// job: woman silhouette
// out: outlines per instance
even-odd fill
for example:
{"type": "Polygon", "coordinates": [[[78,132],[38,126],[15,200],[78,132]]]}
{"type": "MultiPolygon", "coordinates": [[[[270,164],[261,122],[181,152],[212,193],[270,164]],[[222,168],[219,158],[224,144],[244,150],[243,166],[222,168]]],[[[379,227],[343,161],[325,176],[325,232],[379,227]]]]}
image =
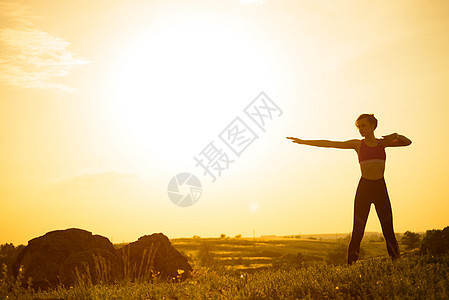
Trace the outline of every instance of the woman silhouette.
{"type": "Polygon", "coordinates": [[[287,139],[291,139],[293,143],[321,147],[326,147],[348,149],[353,149],[357,152],[361,170],[361,177],[356,191],[354,207],[354,215],[352,236],[348,250],[348,264],[352,264],[358,259],[361,241],[363,236],[371,204],[374,203],[376,211],[380,221],[383,234],[385,238],[388,253],[392,259],[396,259],[400,257],[398,245],[394,232],[391,206],[384,177],[386,155],[385,148],[390,147],[407,146],[411,144],[410,140],[404,136],[395,133],[385,136],[381,139],[377,139],[374,134],[377,124],[377,120],[373,114],[362,114],[357,119],[355,124],[364,139],[355,139],[344,141],[314,140],[303,140],[292,137],[287,137],[287,139]]]}

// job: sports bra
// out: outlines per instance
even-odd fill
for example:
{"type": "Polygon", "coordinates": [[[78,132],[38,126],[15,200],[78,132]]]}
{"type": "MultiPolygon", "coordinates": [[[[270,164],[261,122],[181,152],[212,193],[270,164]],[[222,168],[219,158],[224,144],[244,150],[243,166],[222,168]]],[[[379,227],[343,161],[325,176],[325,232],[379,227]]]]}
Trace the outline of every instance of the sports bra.
{"type": "Polygon", "coordinates": [[[362,139],[360,149],[358,153],[359,163],[361,164],[373,162],[385,162],[386,158],[385,147],[384,147],[379,144],[378,145],[374,147],[370,147],[365,144],[365,139],[362,139]]]}

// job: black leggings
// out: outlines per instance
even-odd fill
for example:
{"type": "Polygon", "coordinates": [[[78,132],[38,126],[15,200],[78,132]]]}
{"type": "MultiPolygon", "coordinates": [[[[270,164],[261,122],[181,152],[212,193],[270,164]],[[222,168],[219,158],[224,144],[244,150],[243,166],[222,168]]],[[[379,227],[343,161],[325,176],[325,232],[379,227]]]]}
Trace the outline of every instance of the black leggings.
{"type": "Polygon", "coordinates": [[[374,203],[376,211],[380,221],[384,237],[385,237],[388,254],[394,259],[399,258],[399,250],[397,240],[396,240],[393,228],[392,211],[385,181],[383,177],[377,180],[370,180],[362,177],[359,182],[355,196],[353,228],[351,241],[349,245],[348,254],[348,264],[351,264],[358,259],[361,241],[363,237],[367,219],[370,209],[371,203],[374,203]]]}

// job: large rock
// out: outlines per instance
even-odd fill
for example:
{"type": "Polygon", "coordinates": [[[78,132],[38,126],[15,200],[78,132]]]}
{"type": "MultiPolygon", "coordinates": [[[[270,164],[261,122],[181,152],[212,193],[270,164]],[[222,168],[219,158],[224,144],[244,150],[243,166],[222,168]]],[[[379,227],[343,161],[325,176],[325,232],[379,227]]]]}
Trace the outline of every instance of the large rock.
{"type": "Polygon", "coordinates": [[[13,272],[14,276],[18,276],[19,270],[23,265],[24,283],[30,276],[32,279],[33,287],[45,289],[50,287],[54,287],[62,283],[67,286],[74,285],[79,278],[95,283],[102,281],[113,281],[122,277],[123,272],[120,255],[107,238],[99,235],[92,235],[92,233],[84,230],[72,228],[73,229],[59,230],[50,232],[41,237],[35,238],[29,241],[27,246],[21,252],[13,265],[13,272]]]}
{"type": "Polygon", "coordinates": [[[95,248],[84,251],[73,253],[61,264],[59,271],[59,281],[65,286],[72,286],[75,281],[82,284],[110,283],[123,278],[122,260],[120,256],[105,249],[101,248],[95,248]]]}
{"type": "Polygon", "coordinates": [[[28,277],[32,278],[33,287],[44,289],[55,287],[61,284],[67,287],[79,283],[83,284],[110,283],[124,278],[134,281],[149,281],[153,279],[153,275],[159,274],[161,279],[182,280],[189,276],[192,269],[185,257],[172,246],[168,238],[161,233],[143,236],[138,241],[131,243],[117,251],[107,238],[84,230],[72,228],[70,229],[53,231],[29,241],[27,246],[20,253],[12,267],[13,275],[17,277],[19,270],[23,266],[23,284],[26,284],[28,277]]]}
{"type": "Polygon", "coordinates": [[[152,280],[153,276],[155,275],[162,279],[177,280],[182,280],[190,276],[192,268],[184,256],[172,246],[168,238],[163,233],[154,233],[156,234],[142,236],[138,240],[123,247],[119,250],[122,255],[124,263],[124,277],[133,281],[145,281],[152,280]]]}

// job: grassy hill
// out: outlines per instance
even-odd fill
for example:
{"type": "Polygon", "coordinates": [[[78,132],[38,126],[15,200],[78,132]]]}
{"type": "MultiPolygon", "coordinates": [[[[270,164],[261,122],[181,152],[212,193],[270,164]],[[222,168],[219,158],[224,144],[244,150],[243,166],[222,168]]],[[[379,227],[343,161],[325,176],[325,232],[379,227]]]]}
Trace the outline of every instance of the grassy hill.
{"type": "Polygon", "coordinates": [[[312,237],[305,238],[279,237],[251,238],[180,238],[171,240],[174,247],[187,256],[194,269],[192,277],[182,282],[164,282],[155,277],[152,282],[134,282],[124,281],[111,285],[91,285],[86,283],[67,289],[61,287],[45,292],[20,287],[17,281],[7,276],[0,277],[0,299],[238,299],[346,299],[350,298],[389,299],[449,299],[449,256],[418,255],[413,252],[403,252],[403,257],[394,262],[388,257],[384,241],[368,236],[362,242],[362,257],[355,265],[349,266],[345,265],[348,238],[328,239],[312,237]]]}
{"type": "Polygon", "coordinates": [[[259,270],[249,274],[245,273],[237,274],[224,271],[216,271],[206,268],[200,268],[196,270],[191,278],[183,282],[173,283],[155,281],[151,283],[147,282],[141,283],[121,282],[114,285],[82,285],[67,289],[59,288],[46,292],[35,292],[12,285],[10,290],[5,290],[4,283],[0,282],[0,298],[6,299],[327,299],[449,299],[449,256],[434,257],[430,256],[409,255],[394,262],[384,257],[366,259],[351,266],[337,266],[329,265],[323,262],[316,262],[307,267],[283,269],[269,269],[259,270]]]}

